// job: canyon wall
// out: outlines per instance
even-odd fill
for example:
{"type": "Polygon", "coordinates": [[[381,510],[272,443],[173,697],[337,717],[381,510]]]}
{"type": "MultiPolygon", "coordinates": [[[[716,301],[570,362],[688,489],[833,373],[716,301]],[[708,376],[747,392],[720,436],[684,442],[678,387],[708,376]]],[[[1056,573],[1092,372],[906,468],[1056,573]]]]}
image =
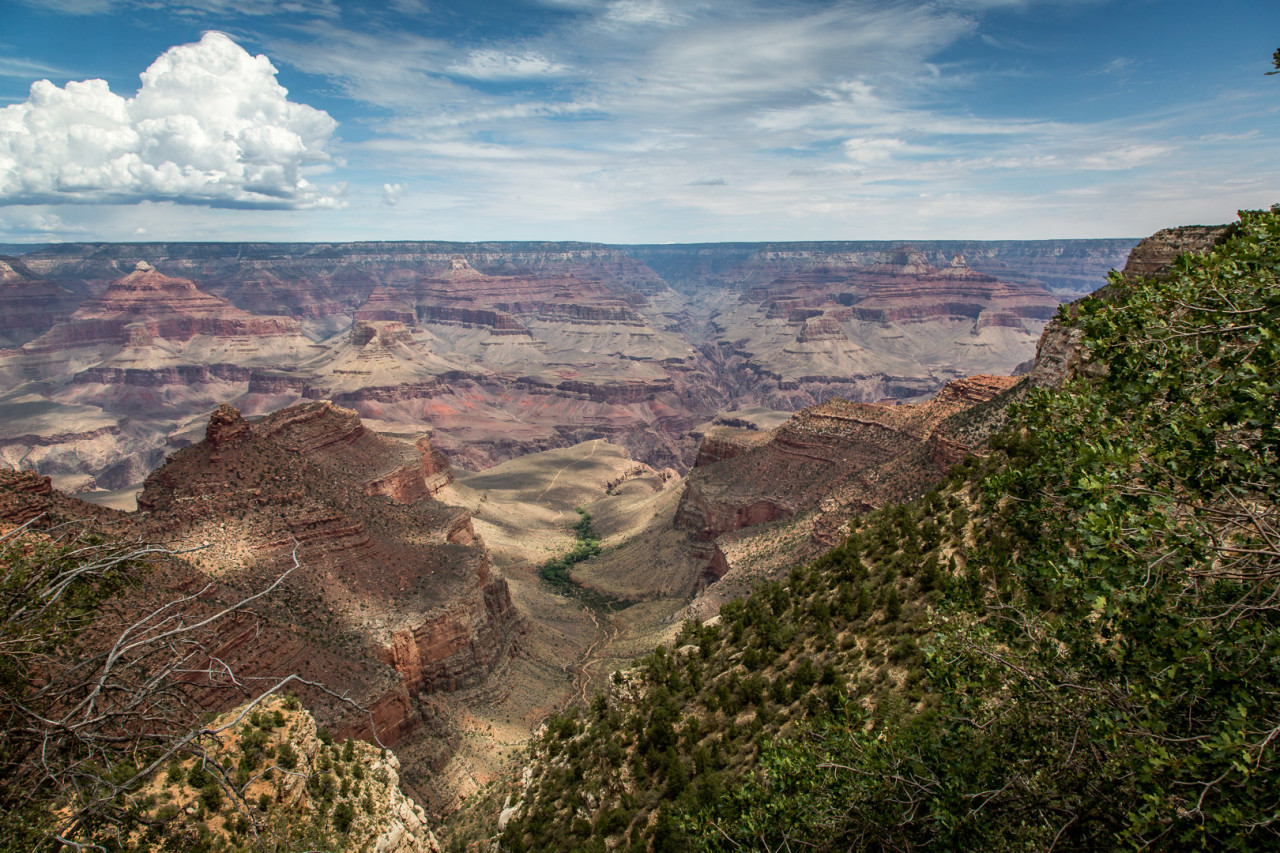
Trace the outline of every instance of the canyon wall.
{"type": "MultiPolygon", "coordinates": [[[[249,608],[219,622],[209,644],[212,659],[225,662],[244,685],[267,683],[293,673],[325,688],[300,688],[307,706],[340,737],[349,735],[409,746],[408,776],[420,780],[449,759],[457,735],[435,723],[431,697],[481,685],[501,695],[501,674],[517,647],[526,623],[516,611],[505,579],[491,569],[489,555],[465,511],[441,505],[430,496],[453,478],[447,459],[424,438],[412,443],[368,431],[355,413],[324,401],[295,406],[251,422],[225,404],[208,418],[203,439],[178,452],[148,476],[135,513],[122,513],[89,505],[53,490],[48,479],[31,472],[0,472],[0,525],[22,523],[41,515],[50,523],[66,520],[95,524],[114,540],[150,542],[179,552],[121,605],[121,612],[141,613],[184,595],[191,596],[189,619],[210,615],[226,603],[278,584],[249,608]]],[[[244,700],[243,692],[219,687],[205,697],[213,708],[244,700]]]]}
{"type": "Polygon", "coordinates": [[[5,260],[1,273],[0,358],[0,463],[53,475],[61,486],[89,490],[133,488],[164,457],[200,438],[206,413],[226,401],[252,417],[307,401],[329,399],[353,409],[375,429],[404,435],[432,431],[434,443],[467,468],[483,468],[525,453],[604,437],[650,465],[688,470],[698,452],[689,430],[721,411],[756,406],[789,412],[837,397],[858,401],[925,398],[953,379],[978,373],[1004,373],[1028,359],[1067,282],[1118,260],[1123,241],[1035,241],[1026,243],[868,243],[618,247],[579,243],[59,244],[5,260]]]}

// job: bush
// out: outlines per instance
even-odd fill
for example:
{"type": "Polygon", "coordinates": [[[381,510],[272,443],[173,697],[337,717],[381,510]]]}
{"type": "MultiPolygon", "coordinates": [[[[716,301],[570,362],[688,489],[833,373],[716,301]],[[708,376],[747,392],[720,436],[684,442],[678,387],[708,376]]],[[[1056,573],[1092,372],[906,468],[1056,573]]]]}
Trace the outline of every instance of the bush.
{"type": "Polygon", "coordinates": [[[294,770],[297,766],[298,760],[296,752],[289,741],[284,741],[278,746],[276,757],[276,763],[283,769],[289,771],[294,770]]]}
{"type": "Polygon", "coordinates": [[[348,801],[344,800],[335,806],[332,813],[332,821],[335,829],[339,832],[345,834],[350,831],[355,815],[355,810],[352,804],[348,801]]]}

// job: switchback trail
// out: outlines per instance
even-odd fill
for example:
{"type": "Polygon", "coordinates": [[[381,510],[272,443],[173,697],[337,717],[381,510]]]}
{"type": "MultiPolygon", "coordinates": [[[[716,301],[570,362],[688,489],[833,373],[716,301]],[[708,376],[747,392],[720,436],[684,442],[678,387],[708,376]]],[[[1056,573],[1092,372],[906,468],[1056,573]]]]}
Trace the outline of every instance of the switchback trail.
{"type": "Polygon", "coordinates": [[[565,701],[566,708],[576,700],[584,706],[587,702],[589,688],[592,681],[590,667],[606,657],[605,653],[613,644],[620,632],[620,628],[614,624],[602,626],[592,607],[584,605],[583,610],[591,620],[596,630],[597,638],[585,649],[577,663],[565,665],[565,670],[571,674],[576,682],[574,697],[565,701]],[[600,653],[596,654],[598,648],[600,653]]]}

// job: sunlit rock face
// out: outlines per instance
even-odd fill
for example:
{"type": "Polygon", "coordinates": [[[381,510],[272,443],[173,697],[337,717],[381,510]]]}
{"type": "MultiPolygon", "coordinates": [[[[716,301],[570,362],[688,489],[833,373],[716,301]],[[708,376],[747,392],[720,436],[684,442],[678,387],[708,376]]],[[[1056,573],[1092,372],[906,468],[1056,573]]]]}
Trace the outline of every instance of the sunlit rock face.
{"type": "Polygon", "coordinates": [[[232,407],[223,405],[210,417],[205,440],[176,453],[148,478],[138,501],[146,538],[179,547],[205,546],[199,553],[198,566],[227,583],[262,586],[291,566],[296,552],[299,566],[279,600],[263,606],[302,635],[322,635],[338,641],[349,663],[324,674],[325,684],[342,683],[372,711],[372,718],[353,717],[343,725],[367,737],[372,724],[385,743],[410,735],[419,724],[417,696],[482,684],[507,658],[522,627],[503,578],[491,572],[488,554],[465,512],[439,504],[431,497],[453,477],[448,461],[425,439],[415,443],[384,437],[367,429],[354,412],[325,401],[295,406],[249,423],[232,407]]]}

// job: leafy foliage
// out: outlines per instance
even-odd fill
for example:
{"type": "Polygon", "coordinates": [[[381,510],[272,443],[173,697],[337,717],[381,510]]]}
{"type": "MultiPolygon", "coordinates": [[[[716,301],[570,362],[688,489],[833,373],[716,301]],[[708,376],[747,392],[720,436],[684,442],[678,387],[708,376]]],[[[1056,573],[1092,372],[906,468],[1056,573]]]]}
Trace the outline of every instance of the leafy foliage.
{"type": "Polygon", "coordinates": [[[602,547],[591,526],[592,516],[583,507],[575,509],[580,517],[578,522],[573,525],[576,541],[573,548],[562,556],[548,560],[540,569],[540,576],[553,587],[562,592],[571,592],[577,589],[577,585],[569,574],[572,566],[601,553],[602,547]]]}
{"type": "Polygon", "coordinates": [[[1280,730],[1280,593],[1277,400],[1280,387],[1280,216],[1274,212],[1244,214],[1233,239],[1204,258],[1184,258],[1171,275],[1156,281],[1112,281],[1111,295],[1082,306],[1077,320],[1098,368],[1056,393],[1040,392],[1012,416],[1013,427],[998,440],[1005,464],[982,482],[983,500],[971,565],[979,582],[953,598],[930,657],[930,684],[943,699],[939,709],[869,728],[816,720],[800,737],[769,750],[753,783],[699,816],[709,825],[757,828],[700,834],[701,847],[723,850],[743,841],[804,840],[822,849],[1024,849],[1122,847],[1165,849],[1260,849],[1278,844],[1280,781],[1274,742],[1280,730]]]}

